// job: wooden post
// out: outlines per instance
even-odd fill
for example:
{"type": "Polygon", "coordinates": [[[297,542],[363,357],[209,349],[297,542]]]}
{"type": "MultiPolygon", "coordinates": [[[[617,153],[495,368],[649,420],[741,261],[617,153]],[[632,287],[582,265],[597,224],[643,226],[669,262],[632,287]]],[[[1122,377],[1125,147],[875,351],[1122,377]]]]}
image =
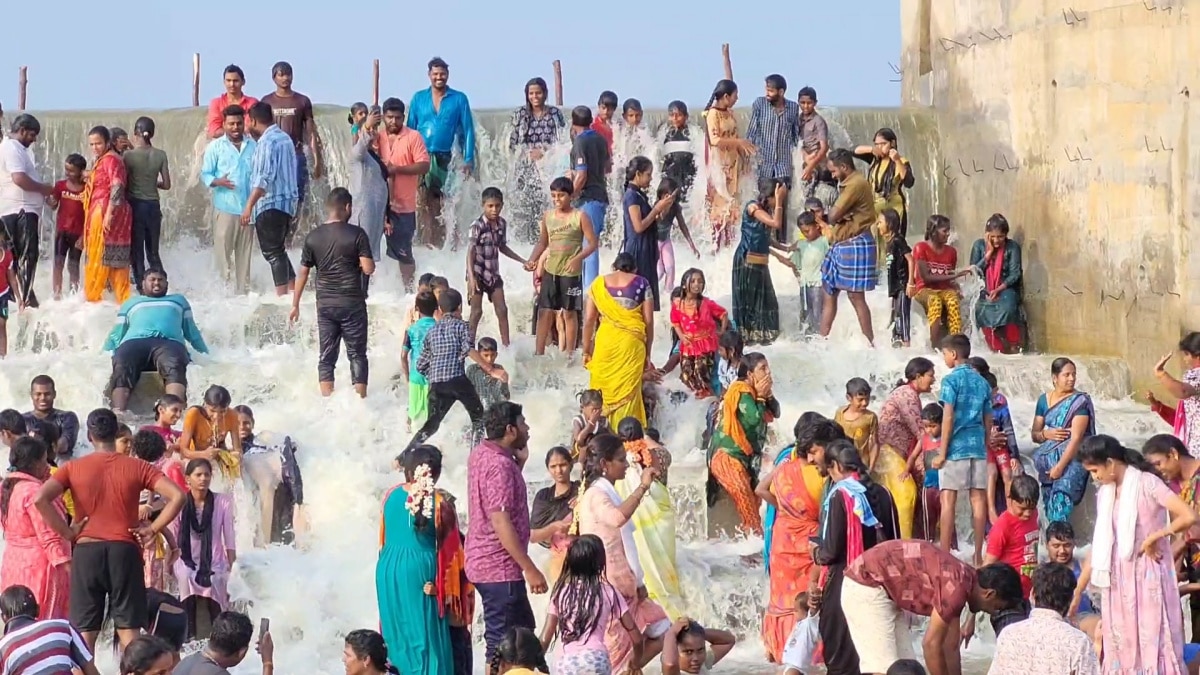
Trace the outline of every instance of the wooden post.
{"type": "Polygon", "coordinates": [[[19,70],[18,93],[18,98],[17,107],[18,111],[25,111],[27,102],[27,86],[28,82],[27,71],[27,66],[20,66],[19,70]]]}
{"type": "Polygon", "coordinates": [[[555,60],[552,64],[554,73],[555,105],[561,108],[563,105],[563,85],[561,65],[561,61],[555,60]]]}
{"type": "Polygon", "coordinates": [[[200,107],[200,53],[194,53],[193,58],[193,72],[192,95],[192,107],[200,107]]]}
{"type": "Polygon", "coordinates": [[[373,59],[373,90],[372,105],[379,106],[380,84],[380,64],[379,59],[373,59]]]}
{"type": "Polygon", "coordinates": [[[730,51],[730,47],[729,43],[724,43],[722,46],[722,50],[725,79],[733,80],[733,72],[730,51]]]}

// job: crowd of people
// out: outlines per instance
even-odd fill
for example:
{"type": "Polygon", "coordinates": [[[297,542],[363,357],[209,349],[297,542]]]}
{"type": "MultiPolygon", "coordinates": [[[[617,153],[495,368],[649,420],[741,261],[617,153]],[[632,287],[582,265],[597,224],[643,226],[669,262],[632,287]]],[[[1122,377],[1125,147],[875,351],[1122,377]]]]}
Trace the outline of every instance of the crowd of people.
{"type": "MultiPolygon", "coordinates": [[[[412,439],[395,460],[402,480],[383,496],[376,582],[380,629],[345,636],[346,673],[471,673],[475,615],[481,614],[488,672],[630,673],[658,660],[664,673],[708,673],[738,642],[731,632],[691,620],[676,566],[675,510],[667,486],[673,456],[657,434],[662,381],[677,368],[690,395],[709,404],[704,436],[710,502],[732,501],[743,536],[762,537],[769,593],[759,633],[769,661],[787,673],[905,673],[962,674],[961,648],[984,613],[998,636],[993,673],[1185,673],[1194,655],[1184,636],[1180,594],[1200,597],[1193,537],[1198,499],[1192,428],[1200,422],[1200,333],[1179,343],[1188,370],[1181,380],[1155,369],[1177,408],[1153,402],[1174,433],[1155,436],[1137,453],[1097,430],[1096,410],[1069,359],[1057,359],[1028,429],[1035,448],[1026,464],[998,376],[971,348],[959,279],[977,278],[974,324],[995,353],[1022,348],[1021,251],[1003,214],[991,215],[961,268],[947,216],[929,215],[923,240],[910,249],[907,196],[915,177],[892,129],[879,129],[871,145],[833,149],[812,87],[790,101],[783,76],[769,75],[742,137],[734,111],[739,96],[726,51],[725,70],[701,116],[707,158],[694,153],[686,104],[673,101],[661,143],[642,123],[642,103],[607,93],[566,115],[548,103],[545,81],[530,80],[508,144],[518,157],[515,238],[533,246],[527,257],[511,246],[503,191],[489,185],[467,237],[462,291],[433,273],[418,277],[414,241],[439,247],[458,236],[441,213],[442,200],[475,168],[474,125],[467,96],[448,87],[448,64],[429,61],[430,86],[411,99],[351,108],[351,185],[329,190],[324,221],[304,237],[298,274],[287,255],[310,180],[323,178],[325,158],[309,98],[292,90],[292,66],[274,65],[275,91],[258,101],[244,94],[241,68],[225,69],[225,92],[209,105],[201,180],[212,190],[214,251],[222,274],[237,293],[248,291],[251,250],[257,239],[278,295],[292,294],[292,321],[315,269],[319,390],[330,396],[343,341],[356,393],[367,394],[367,290],[382,253],[398,262],[404,285],[416,294],[405,328],[402,365],[412,439]],[[875,414],[871,383],[856,377],[847,382],[845,407],[800,415],[790,444],[772,455],[770,429],[781,413],[768,356],[750,349],[786,334],[828,337],[845,292],[867,342],[876,343],[866,293],[887,279],[893,344],[910,346],[912,300],[923,306],[932,343],[948,370],[934,394],[936,364],[918,356],[875,414]],[[591,379],[571,428],[544,459],[554,483],[529,500],[523,470],[530,454],[528,424],[496,356],[511,343],[501,255],[535,276],[535,351],[579,352],[591,379]],[[682,205],[702,199],[714,256],[734,245],[731,308],[707,296],[704,270],[674,271],[674,233],[700,257],[682,205]],[[471,419],[465,510],[439,485],[443,453],[430,442],[456,402],[471,419]],[[1090,478],[1099,485],[1093,546],[1080,564],[1070,518],[1090,478]],[[772,258],[796,275],[803,311],[798,327],[783,327],[770,267],[772,258]],[[620,223],[624,233],[609,272],[599,267],[604,230],[620,223]],[[671,347],[661,368],[652,363],[658,312],[666,313],[671,347]],[[497,314],[499,339],[478,335],[485,295],[497,314]],[[924,667],[912,659],[913,617],[928,617],[921,641],[924,667]],[[570,164],[546,174],[554,145],[570,141],[570,164]],[[970,504],[971,532],[955,531],[959,496],[970,504]],[[529,594],[550,594],[546,617],[534,616],[529,594]],[[544,569],[530,555],[531,543],[550,549],[544,569]],[[757,196],[741,200],[745,179],[754,180],[757,196]]],[[[253,623],[234,608],[227,581],[238,560],[234,501],[239,479],[262,515],[252,526],[257,545],[303,536],[303,496],[295,443],[255,434],[253,412],[216,384],[188,407],[188,348],[208,350],[185,297],[170,294],[158,250],[162,224],[159,191],[172,188],[166,154],[153,146],[154,120],[137,119],[134,137],[101,125],[88,134],[94,162],[69,155],[63,182],[43,182],[28,150],[41,129],[34,116],[21,114],[0,146],[0,214],[7,240],[1,260],[0,327],[10,301],[31,308],[42,203],[57,208],[53,295],[78,287],[89,302],[111,290],[121,309],[105,347],[114,353],[109,407],[91,411],[83,425],[92,453],[76,455],[81,422],[56,404],[54,380],[42,374],[31,382],[32,412],[0,411],[0,437],[10,449],[10,469],[0,487],[0,521],[7,536],[0,576],[3,660],[96,672],[90,656],[108,620],[124,650],[121,673],[219,674],[244,659],[254,638],[253,623]],[[153,424],[134,430],[123,423],[131,392],[148,370],[164,381],[153,424]],[[208,638],[206,648],[176,664],[184,641],[208,638]],[[54,651],[35,647],[39,635],[53,635],[54,651]]],[[[272,671],[273,645],[265,624],[257,640],[265,674],[272,671]]]]}

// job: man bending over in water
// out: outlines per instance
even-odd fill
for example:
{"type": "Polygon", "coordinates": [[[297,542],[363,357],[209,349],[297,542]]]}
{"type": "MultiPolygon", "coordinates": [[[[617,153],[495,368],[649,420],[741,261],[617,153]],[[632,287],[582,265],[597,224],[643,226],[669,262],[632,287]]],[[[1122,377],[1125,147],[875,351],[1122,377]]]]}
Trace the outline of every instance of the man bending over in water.
{"type": "Polygon", "coordinates": [[[167,295],[168,283],[166,272],[160,269],[151,269],[146,272],[140,295],[129,298],[120,306],[116,324],[102,348],[112,352],[113,373],[110,382],[112,409],[117,412],[125,412],[131,394],[143,372],[157,370],[165,386],[165,392],[186,401],[186,370],[190,359],[184,340],[200,353],[208,353],[208,348],[195,322],[189,302],[180,294],[167,295]]]}

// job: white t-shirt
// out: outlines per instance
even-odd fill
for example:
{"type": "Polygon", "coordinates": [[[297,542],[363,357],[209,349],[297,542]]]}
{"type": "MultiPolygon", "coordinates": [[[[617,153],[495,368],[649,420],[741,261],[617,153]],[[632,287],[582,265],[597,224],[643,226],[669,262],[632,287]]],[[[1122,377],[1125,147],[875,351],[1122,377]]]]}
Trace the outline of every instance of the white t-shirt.
{"type": "Polygon", "coordinates": [[[785,667],[795,669],[802,673],[813,672],[809,669],[816,667],[813,660],[820,637],[818,625],[818,615],[810,615],[797,622],[783,650],[782,660],[785,667]]]}
{"type": "Polygon", "coordinates": [[[43,196],[37,192],[26,191],[14,184],[12,176],[15,173],[25,173],[31,180],[41,182],[31,151],[14,138],[6,138],[0,144],[0,216],[15,214],[23,210],[40,215],[44,200],[43,196]]]}

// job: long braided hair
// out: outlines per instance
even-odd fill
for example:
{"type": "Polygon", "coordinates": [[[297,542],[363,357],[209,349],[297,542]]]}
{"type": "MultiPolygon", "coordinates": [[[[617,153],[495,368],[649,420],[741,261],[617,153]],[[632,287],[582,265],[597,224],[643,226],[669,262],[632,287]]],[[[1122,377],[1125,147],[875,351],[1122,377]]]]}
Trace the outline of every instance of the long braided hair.
{"type": "Polygon", "coordinates": [[[603,463],[613,461],[619,456],[625,453],[624,443],[620,438],[608,431],[603,431],[590,439],[587,445],[587,458],[582,468],[582,477],[580,491],[580,497],[577,499],[569,534],[573,536],[578,535],[582,512],[583,496],[596,480],[603,476],[603,463]]]}

